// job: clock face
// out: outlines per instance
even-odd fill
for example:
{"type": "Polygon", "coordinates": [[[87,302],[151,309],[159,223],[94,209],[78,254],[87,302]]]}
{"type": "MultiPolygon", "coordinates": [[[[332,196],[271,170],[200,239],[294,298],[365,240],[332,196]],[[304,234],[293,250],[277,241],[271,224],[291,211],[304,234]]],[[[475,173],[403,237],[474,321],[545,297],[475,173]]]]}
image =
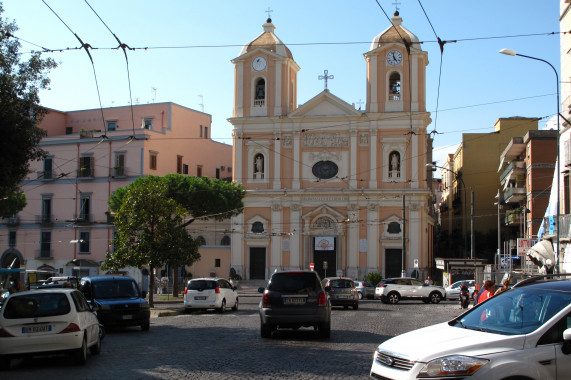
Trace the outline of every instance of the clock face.
{"type": "Polygon", "coordinates": [[[394,66],[400,64],[402,61],[402,53],[397,50],[391,50],[387,55],[387,63],[390,65],[394,66]]]}
{"type": "Polygon", "coordinates": [[[263,57],[259,56],[254,59],[252,63],[252,68],[257,71],[261,71],[265,69],[267,64],[266,59],[263,57]]]}

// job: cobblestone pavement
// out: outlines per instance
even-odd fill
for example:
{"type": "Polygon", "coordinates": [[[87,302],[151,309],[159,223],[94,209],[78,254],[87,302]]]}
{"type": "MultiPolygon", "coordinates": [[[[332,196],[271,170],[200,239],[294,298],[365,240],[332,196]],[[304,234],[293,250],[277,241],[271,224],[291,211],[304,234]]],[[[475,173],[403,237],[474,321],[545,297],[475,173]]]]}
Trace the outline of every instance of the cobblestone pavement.
{"type": "MultiPolygon", "coordinates": [[[[174,312],[169,316],[151,318],[150,332],[142,332],[138,327],[109,331],[102,343],[102,350],[99,356],[89,355],[86,366],[77,366],[67,357],[59,356],[13,360],[11,369],[0,373],[1,379],[37,379],[41,378],[64,379],[239,379],[362,379],[368,377],[374,350],[383,341],[393,336],[421,327],[448,320],[460,313],[457,302],[445,301],[437,305],[413,301],[402,301],[396,305],[386,305],[377,300],[362,300],[358,310],[334,308],[332,314],[332,328],[331,339],[325,340],[319,339],[313,330],[279,331],[270,339],[260,338],[258,308],[259,297],[241,297],[239,310],[235,312],[229,310],[223,314],[211,311],[188,314],[174,312]]],[[[180,307],[179,303],[169,309],[180,307]]]]}

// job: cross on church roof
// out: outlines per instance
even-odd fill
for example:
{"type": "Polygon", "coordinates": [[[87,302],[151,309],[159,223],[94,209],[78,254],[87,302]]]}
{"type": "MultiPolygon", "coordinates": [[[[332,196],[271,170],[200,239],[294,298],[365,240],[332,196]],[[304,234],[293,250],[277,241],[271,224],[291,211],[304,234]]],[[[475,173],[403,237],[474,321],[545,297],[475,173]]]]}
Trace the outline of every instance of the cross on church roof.
{"type": "Polygon", "coordinates": [[[268,14],[268,20],[271,20],[271,16],[270,13],[274,11],[269,7],[268,8],[265,12],[269,13],[268,14]]]}
{"type": "Polygon", "coordinates": [[[397,12],[399,11],[399,7],[400,3],[399,4],[398,0],[394,0],[396,1],[392,4],[395,5],[395,8],[397,12]]]}
{"type": "Polygon", "coordinates": [[[324,70],[324,75],[320,75],[318,76],[318,80],[324,80],[325,82],[324,81],[325,90],[327,90],[327,83],[328,79],[334,79],[334,76],[332,75],[328,75],[328,70],[324,70]]]}

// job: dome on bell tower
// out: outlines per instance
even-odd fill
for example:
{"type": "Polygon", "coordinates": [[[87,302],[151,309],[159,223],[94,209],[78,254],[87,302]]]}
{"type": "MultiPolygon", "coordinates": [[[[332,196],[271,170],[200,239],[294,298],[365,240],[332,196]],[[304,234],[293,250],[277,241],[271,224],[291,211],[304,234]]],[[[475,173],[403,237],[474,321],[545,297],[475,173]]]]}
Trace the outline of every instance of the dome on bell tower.
{"type": "Polygon", "coordinates": [[[244,45],[239,55],[239,57],[253,50],[258,48],[262,48],[268,50],[281,56],[294,59],[291,52],[287,47],[274,33],[275,27],[272,23],[271,18],[268,18],[265,24],[263,24],[263,28],[264,32],[254,40],[244,45]]]}
{"type": "Polygon", "coordinates": [[[420,49],[420,45],[419,40],[416,35],[415,35],[403,26],[402,25],[402,18],[397,10],[394,15],[391,19],[392,25],[386,29],[374,38],[371,44],[370,51],[371,51],[385,44],[392,43],[398,43],[402,44],[404,39],[410,46],[414,46],[415,48],[420,49]]]}

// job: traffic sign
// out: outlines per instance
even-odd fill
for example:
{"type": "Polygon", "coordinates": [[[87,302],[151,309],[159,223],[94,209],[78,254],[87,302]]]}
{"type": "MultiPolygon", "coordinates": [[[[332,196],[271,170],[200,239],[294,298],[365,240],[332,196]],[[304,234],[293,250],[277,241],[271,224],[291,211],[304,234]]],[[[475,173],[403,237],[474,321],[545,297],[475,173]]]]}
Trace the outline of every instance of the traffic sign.
{"type": "Polygon", "coordinates": [[[310,270],[312,270],[313,272],[314,268],[314,263],[310,263],[309,266],[310,270]]]}

